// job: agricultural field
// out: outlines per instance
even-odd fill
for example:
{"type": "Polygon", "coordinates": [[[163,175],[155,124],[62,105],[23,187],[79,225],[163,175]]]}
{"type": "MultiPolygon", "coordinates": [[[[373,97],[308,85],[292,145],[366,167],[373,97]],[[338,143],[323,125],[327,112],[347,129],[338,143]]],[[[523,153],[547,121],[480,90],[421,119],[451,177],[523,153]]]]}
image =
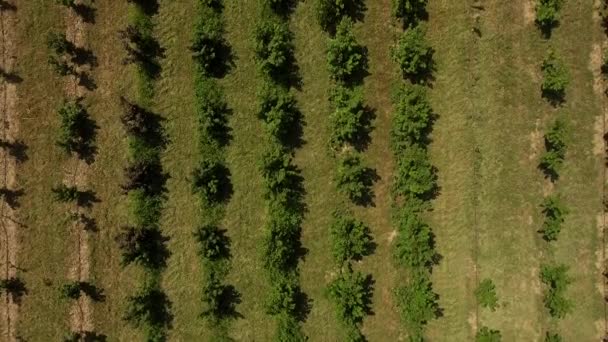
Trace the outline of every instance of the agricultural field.
{"type": "Polygon", "coordinates": [[[606,169],[608,165],[608,0],[0,0],[0,341],[350,341],[518,341],[608,341],[608,267],[606,263],[606,169]]]}

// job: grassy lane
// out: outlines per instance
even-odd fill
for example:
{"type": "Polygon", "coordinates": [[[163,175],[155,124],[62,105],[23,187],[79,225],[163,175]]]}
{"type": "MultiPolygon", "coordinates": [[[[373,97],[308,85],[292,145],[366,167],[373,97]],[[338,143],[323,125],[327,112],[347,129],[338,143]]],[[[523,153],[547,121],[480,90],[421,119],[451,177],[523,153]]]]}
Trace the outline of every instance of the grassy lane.
{"type": "Polygon", "coordinates": [[[571,128],[571,132],[565,164],[556,188],[564,197],[565,202],[571,210],[555,248],[555,257],[558,262],[562,262],[570,267],[568,275],[574,279],[565,295],[574,302],[574,311],[564,319],[559,321],[558,328],[565,340],[599,340],[602,335],[604,327],[603,295],[599,290],[599,278],[604,269],[597,263],[602,241],[598,231],[597,218],[602,209],[601,197],[602,185],[601,173],[603,157],[593,153],[601,149],[594,146],[594,136],[597,123],[602,121],[601,93],[593,89],[594,79],[589,65],[598,65],[600,58],[597,54],[599,47],[593,45],[593,39],[601,35],[599,23],[593,19],[594,5],[590,2],[582,3],[566,2],[563,11],[563,25],[557,29],[552,39],[559,52],[563,57],[571,76],[571,83],[567,90],[564,111],[571,128]]]}
{"type": "Polygon", "coordinates": [[[370,75],[366,77],[364,91],[366,104],[375,110],[374,129],[371,136],[371,142],[365,154],[369,167],[375,168],[380,178],[375,184],[374,190],[375,198],[375,206],[359,210],[356,214],[364,222],[368,222],[377,246],[373,254],[363,259],[361,267],[364,271],[371,273],[375,281],[372,308],[374,314],[365,319],[363,332],[370,341],[393,341],[398,340],[400,323],[398,314],[395,309],[393,291],[396,285],[396,270],[394,266],[393,257],[394,246],[392,242],[394,237],[394,228],[391,221],[391,208],[390,189],[392,181],[392,173],[394,169],[392,153],[390,147],[390,132],[392,124],[392,115],[391,90],[399,79],[399,74],[389,54],[390,47],[396,39],[397,27],[393,25],[390,9],[391,0],[378,0],[376,1],[366,1],[367,9],[364,22],[357,27],[356,34],[362,44],[368,48],[369,68],[370,75]]]}
{"type": "Polygon", "coordinates": [[[227,166],[231,171],[234,192],[227,206],[224,226],[231,238],[231,246],[233,271],[229,274],[227,282],[234,285],[242,296],[242,302],[236,310],[244,316],[232,325],[233,339],[245,341],[269,341],[275,333],[275,324],[271,316],[265,314],[264,301],[269,285],[261,263],[261,244],[263,236],[263,224],[265,220],[265,206],[263,201],[262,180],[258,167],[263,147],[262,140],[264,133],[260,122],[256,117],[257,106],[256,93],[260,82],[253,56],[253,35],[254,25],[259,16],[259,3],[255,0],[226,1],[224,13],[227,32],[225,36],[233,48],[236,66],[232,72],[219,82],[224,85],[228,104],[234,110],[228,126],[232,128],[232,140],[227,149],[227,166]]]}
{"type": "Polygon", "coordinates": [[[438,184],[440,193],[433,204],[434,210],[430,214],[430,224],[436,236],[437,250],[442,257],[439,265],[433,268],[433,288],[440,295],[439,304],[444,309],[443,316],[429,323],[427,335],[430,340],[442,341],[446,340],[463,341],[472,340],[475,317],[475,301],[473,295],[475,284],[475,263],[473,255],[474,240],[474,185],[475,141],[471,115],[475,113],[470,99],[472,82],[470,74],[474,56],[470,50],[473,37],[470,24],[469,4],[455,1],[431,1],[427,7],[429,14],[429,31],[427,36],[435,51],[436,68],[434,85],[429,93],[432,106],[438,117],[433,127],[432,142],[429,147],[433,165],[438,169],[438,184]]]}
{"type": "Polygon", "coordinates": [[[17,60],[17,72],[23,81],[18,88],[18,111],[21,115],[21,137],[28,146],[27,154],[29,159],[20,169],[18,175],[18,183],[24,191],[24,195],[19,198],[20,204],[21,236],[20,263],[22,279],[25,283],[28,293],[23,299],[18,326],[18,335],[28,340],[43,336],[50,340],[59,340],[68,330],[68,302],[60,299],[58,288],[65,280],[69,259],[75,242],[70,238],[69,229],[71,225],[64,207],[51,200],[50,187],[61,182],[65,171],[57,165],[67,165],[68,156],[62,154],[55,144],[59,121],[56,114],[56,109],[62,101],[65,80],[55,74],[46,62],[48,51],[46,45],[46,34],[52,30],[64,32],[62,9],[53,2],[42,0],[19,2],[17,34],[18,44],[21,51],[17,60]]]}

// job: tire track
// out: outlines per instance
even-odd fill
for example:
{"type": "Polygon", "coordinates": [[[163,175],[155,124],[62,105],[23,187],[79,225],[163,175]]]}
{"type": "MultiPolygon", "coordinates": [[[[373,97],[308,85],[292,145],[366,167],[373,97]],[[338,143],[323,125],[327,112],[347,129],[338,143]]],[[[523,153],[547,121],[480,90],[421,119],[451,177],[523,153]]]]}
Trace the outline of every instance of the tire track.
{"type": "MultiPolygon", "coordinates": [[[[10,205],[9,192],[17,188],[16,173],[17,161],[9,152],[10,147],[6,145],[0,149],[2,188],[6,191],[0,204],[0,225],[2,230],[3,256],[3,266],[2,279],[17,278],[18,263],[17,254],[19,248],[18,229],[15,207],[10,205]]],[[[0,138],[4,144],[14,142],[18,134],[17,115],[16,111],[17,95],[16,84],[5,78],[0,85],[0,108],[1,112],[0,138]]],[[[0,8],[0,36],[1,41],[0,62],[4,75],[12,75],[15,65],[15,47],[12,29],[15,21],[15,13],[9,8],[0,8]]],[[[8,293],[3,293],[4,308],[2,312],[2,321],[5,325],[4,330],[7,341],[18,341],[15,326],[18,319],[19,309],[19,300],[8,293]]],[[[5,7],[13,7],[10,3],[5,7]]]]}

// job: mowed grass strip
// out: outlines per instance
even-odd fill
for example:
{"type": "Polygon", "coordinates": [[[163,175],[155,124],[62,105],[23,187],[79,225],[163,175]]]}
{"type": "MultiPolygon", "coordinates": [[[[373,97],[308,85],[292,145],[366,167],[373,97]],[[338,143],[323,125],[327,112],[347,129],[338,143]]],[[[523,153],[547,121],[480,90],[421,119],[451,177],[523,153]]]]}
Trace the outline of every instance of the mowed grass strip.
{"type": "Polygon", "coordinates": [[[473,188],[475,181],[474,170],[476,141],[473,129],[472,116],[475,112],[471,101],[473,64],[475,50],[471,50],[473,35],[470,26],[471,22],[469,4],[455,1],[430,1],[426,9],[429,13],[427,38],[430,44],[435,50],[434,58],[436,63],[435,80],[429,94],[431,104],[437,115],[437,119],[433,126],[429,148],[432,164],[438,169],[438,180],[439,194],[433,202],[433,210],[429,215],[429,223],[436,236],[436,250],[442,257],[438,265],[433,268],[432,278],[434,291],[440,295],[439,303],[444,315],[430,322],[427,329],[428,340],[445,341],[443,340],[466,341],[472,340],[475,332],[475,308],[476,304],[473,294],[475,287],[475,216],[474,207],[476,192],[473,188]]]}
{"type": "Polygon", "coordinates": [[[70,233],[71,223],[64,207],[51,199],[51,186],[61,183],[66,171],[71,170],[68,159],[55,144],[59,123],[56,110],[63,99],[65,79],[55,74],[47,62],[48,51],[46,43],[47,34],[52,31],[64,32],[63,11],[54,2],[36,0],[17,3],[17,67],[16,71],[23,80],[18,89],[17,109],[20,114],[20,137],[28,147],[27,152],[28,159],[18,170],[17,179],[25,194],[18,199],[20,203],[19,212],[20,248],[19,252],[20,268],[19,275],[25,283],[28,292],[23,298],[17,325],[18,335],[28,340],[43,337],[50,340],[60,340],[68,330],[68,314],[69,302],[60,298],[59,287],[65,282],[75,245],[75,241],[70,233]]]}

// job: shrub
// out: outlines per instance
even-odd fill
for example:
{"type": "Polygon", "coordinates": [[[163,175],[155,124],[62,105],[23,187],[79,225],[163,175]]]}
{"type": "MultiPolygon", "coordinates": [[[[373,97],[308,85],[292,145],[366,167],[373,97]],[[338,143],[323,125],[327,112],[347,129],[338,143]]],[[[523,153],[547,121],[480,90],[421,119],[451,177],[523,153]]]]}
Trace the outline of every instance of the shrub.
{"type": "Polygon", "coordinates": [[[284,279],[281,281],[274,282],[265,304],[266,312],[271,315],[277,315],[282,314],[295,315],[298,304],[297,303],[298,297],[300,294],[300,290],[296,282],[284,279]]]}
{"type": "Polygon", "coordinates": [[[336,27],[343,17],[349,17],[355,20],[361,20],[363,11],[365,10],[365,6],[362,0],[316,0],[316,5],[315,7],[317,19],[323,30],[333,33],[336,27]]]}
{"type": "Polygon", "coordinates": [[[206,9],[202,9],[201,18],[196,24],[194,31],[194,38],[190,47],[194,61],[198,64],[201,72],[206,75],[221,76],[229,69],[230,47],[223,36],[224,32],[224,24],[220,15],[206,9]]]}
{"type": "Polygon", "coordinates": [[[265,127],[268,133],[280,142],[284,142],[292,136],[294,129],[297,125],[300,119],[301,114],[298,110],[296,100],[292,93],[284,87],[277,86],[267,83],[262,89],[259,95],[260,103],[260,109],[258,113],[258,118],[264,121],[265,127]]]}
{"type": "Polygon", "coordinates": [[[47,35],[47,46],[51,51],[51,52],[57,56],[62,56],[68,54],[73,54],[75,48],[73,43],[67,40],[65,33],[60,33],[52,32],[47,35]]]}
{"type": "Polygon", "coordinates": [[[351,89],[341,86],[337,86],[333,91],[330,99],[334,109],[330,116],[330,146],[336,149],[341,147],[346,143],[353,145],[357,144],[364,140],[366,135],[370,129],[370,124],[368,119],[367,110],[363,101],[363,95],[360,89],[351,89]]]}
{"type": "Polygon", "coordinates": [[[48,62],[51,67],[58,75],[63,76],[69,76],[67,75],[77,76],[78,74],[77,70],[70,64],[65,61],[54,56],[49,56],[48,61],[48,62]]]}
{"type": "Polygon", "coordinates": [[[413,272],[411,278],[407,285],[397,288],[395,292],[396,302],[400,315],[406,326],[411,341],[419,341],[423,340],[423,333],[424,325],[430,320],[437,317],[440,311],[437,301],[439,296],[432,291],[432,284],[427,274],[422,272],[413,272]]]}
{"type": "Polygon", "coordinates": [[[229,252],[229,241],[225,234],[225,231],[213,225],[205,225],[198,227],[194,233],[194,237],[199,244],[199,248],[198,252],[201,257],[211,260],[215,260],[227,256],[229,252]]]}
{"type": "Polygon", "coordinates": [[[130,201],[129,201],[132,210],[134,221],[134,225],[141,227],[157,227],[160,219],[163,206],[163,202],[164,198],[161,196],[147,194],[143,189],[135,189],[129,193],[130,201]]]}
{"type": "Polygon", "coordinates": [[[477,331],[477,333],[475,337],[475,342],[500,342],[502,339],[500,331],[496,330],[488,329],[490,328],[483,326],[485,327],[483,327],[477,331]]]}
{"type": "Polygon", "coordinates": [[[196,93],[195,102],[199,131],[202,141],[210,138],[220,144],[226,143],[228,132],[228,117],[231,113],[221,87],[217,84],[208,80],[199,79],[196,86],[196,93]]]}
{"type": "Polygon", "coordinates": [[[483,307],[489,308],[494,312],[498,306],[498,298],[496,293],[496,289],[491,279],[484,279],[478,286],[475,291],[475,295],[478,303],[483,307]]]}
{"type": "Polygon", "coordinates": [[[76,281],[73,281],[63,285],[60,290],[63,297],[66,298],[73,299],[75,300],[80,298],[81,294],[81,286],[80,282],[76,281]]]}
{"type": "Polygon", "coordinates": [[[373,246],[373,241],[369,227],[362,222],[353,218],[348,214],[334,213],[334,220],[330,227],[330,232],[332,239],[332,251],[335,261],[341,265],[345,262],[353,260],[359,260],[364,256],[369,255],[373,246]]]}
{"type": "Polygon", "coordinates": [[[77,152],[82,153],[83,151],[92,147],[92,143],[90,140],[91,131],[88,127],[89,116],[83,105],[78,101],[65,101],[59,109],[58,112],[60,119],[59,137],[56,143],[67,153],[77,152]]]}
{"type": "Polygon", "coordinates": [[[564,162],[566,151],[566,136],[568,132],[567,127],[564,121],[558,119],[554,122],[549,130],[544,136],[545,144],[545,152],[541,157],[539,166],[547,176],[554,180],[558,178],[558,172],[564,162]]]}
{"type": "Polygon", "coordinates": [[[432,194],[436,188],[436,177],[434,169],[429,160],[426,149],[416,145],[412,145],[404,150],[402,155],[398,157],[396,174],[393,186],[393,190],[396,195],[408,198],[416,197],[423,198],[432,194]]]}
{"type": "Polygon", "coordinates": [[[409,210],[404,210],[399,217],[398,222],[398,232],[394,255],[398,263],[416,269],[420,267],[430,267],[436,262],[437,256],[434,246],[434,236],[429,225],[422,221],[419,215],[413,211],[409,210]]]}
{"type": "Polygon", "coordinates": [[[235,310],[235,301],[233,300],[234,290],[232,286],[223,284],[220,277],[216,273],[212,273],[205,281],[203,285],[202,297],[203,307],[201,316],[205,318],[211,319],[214,324],[217,324],[217,320],[233,315],[235,310]]]}
{"type": "Polygon", "coordinates": [[[124,319],[137,327],[148,326],[154,330],[152,334],[158,334],[160,329],[170,327],[172,318],[170,310],[171,304],[166,295],[159,289],[154,286],[147,284],[134,295],[127,298],[126,303],[127,307],[124,319]]]}
{"type": "Polygon", "coordinates": [[[563,342],[563,338],[557,333],[553,333],[547,332],[545,336],[545,342],[563,342]]]}
{"type": "Polygon", "coordinates": [[[295,212],[281,204],[273,202],[269,208],[268,219],[266,226],[266,232],[262,245],[263,259],[265,269],[269,271],[271,276],[276,276],[277,272],[289,272],[297,262],[297,259],[300,252],[300,238],[301,230],[300,226],[302,218],[300,213],[295,212]]]}
{"type": "Polygon", "coordinates": [[[365,276],[360,272],[354,272],[349,267],[330,283],[327,290],[330,299],[332,299],[337,308],[338,319],[346,325],[356,325],[360,323],[365,316],[370,312],[371,299],[373,290],[370,284],[371,279],[370,275],[365,276]]]}
{"type": "Polygon", "coordinates": [[[433,115],[432,109],[426,95],[426,90],[423,86],[415,85],[403,85],[394,93],[395,112],[393,118],[391,134],[391,140],[392,148],[396,157],[404,153],[407,148],[414,144],[422,144],[426,142],[426,136],[431,127],[433,115]]]}
{"type": "Polygon", "coordinates": [[[345,82],[350,83],[354,81],[358,81],[367,70],[367,49],[358,43],[352,30],[353,24],[351,18],[345,17],[339,23],[334,38],[330,40],[328,48],[327,57],[328,69],[332,78],[340,82],[345,82]]]}
{"type": "Polygon", "coordinates": [[[543,299],[545,306],[549,311],[550,315],[557,318],[563,318],[572,311],[573,305],[571,301],[567,300],[564,296],[567,286],[571,283],[571,279],[567,275],[568,268],[564,264],[558,265],[542,265],[540,275],[541,280],[546,286],[543,299]]]}
{"type": "Polygon", "coordinates": [[[287,314],[280,314],[277,316],[278,326],[277,331],[277,335],[275,338],[276,341],[287,342],[305,342],[309,340],[303,333],[298,323],[297,317],[287,314]]]}
{"type": "Polygon", "coordinates": [[[394,16],[398,18],[403,20],[404,26],[409,27],[407,26],[415,25],[424,15],[426,11],[426,6],[429,0],[392,0],[392,11],[394,16]]]}
{"type": "Polygon", "coordinates": [[[168,254],[166,242],[170,239],[162,235],[159,229],[153,228],[141,228],[128,226],[121,228],[121,232],[116,236],[115,240],[121,250],[122,256],[122,264],[127,265],[131,263],[138,263],[150,269],[158,269],[164,267],[166,262],[166,258],[168,254]]]}
{"type": "Polygon", "coordinates": [[[426,77],[432,72],[433,64],[433,55],[434,51],[426,41],[424,29],[419,25],[402,33],[396,45],[391,48],[391,55],[394,61],[398,64],[400,69],[404,76],[414,80],[426,77]]]}
{"type": "Polygon", "coordinates": [[[300,172],[297,167],[293,164],[293,154],[280,145],[272,142],[267,148],[262,158],[260,165],[262,176],[264,180],[265,194],[266,198],[277,202],[284,203],[293,202],[300,198],[301,186],[301,179],[300,172]]]}
{"type": "Polygon", "coordinates": [[[542,206],[545,217],[542,230],[543,238],[547,241],[556,241],[559,234],[561,230],[561,226],[565,219],[564,217],[569,213],[569,210],[564,206],[559,197],[555,196],[549,196],[544,199],[542,206]]]}
{"type": "Polygon", "coordinates": [[[372,191],[371,187],[373,182],[370,176],[371,170],[363,165],[361,158],[359,154],[353,153],[348,154],[339,161],[337,172],[335,180],[337,184],[338,191],[346,195],[349,199],[355,203],[362,203],[368,201],[372,195],[372,191]]]}
{"type": "Polygon", "coordinates": [[[553,50],[551,49],[543,61],[541,68],[543,76],[543,81],[541,87],[542,92],[544,97],[547,97],[550,101],[559,103],[563,100],[566,88],[569,83],[569,75],[562,61],[558,58],[553,50]]]}
{"type": "Polygon", "coordinates": [[[563,4],[563,0],[537,0],[536,7],[536,24],[547,34],[549,34],[550,30],[556,25],[559,19],[559,12],[563,4]]]}
{"type": "Polygon", "coordinates": [[[228,168],[220,162],[206,160],[201,162],[199,166],[193,171],[193,188],[194,192],[200,194],[204,202],[214,204],[224,201],[230,193],[230,181],[228,168]]]}
{"type": "Polygon", "coordinates": [[[67,186],[62,184],[52,188],[51,191],[52,191],[54,200],[64,203],[71,202],[76,202],[79,197],[79,192],[76,186],[67,186]]]}
{"type": "Polygon", "coordinates": [[[292,42],[293,36],[286,23],[276,20],[266,20],[257,24],[254,34],[255,46],[254,44],[255,57],[262,72],[274,78],[286,73],[288,73],[288,69],[291,65],[294,47],[292,42]]]}

